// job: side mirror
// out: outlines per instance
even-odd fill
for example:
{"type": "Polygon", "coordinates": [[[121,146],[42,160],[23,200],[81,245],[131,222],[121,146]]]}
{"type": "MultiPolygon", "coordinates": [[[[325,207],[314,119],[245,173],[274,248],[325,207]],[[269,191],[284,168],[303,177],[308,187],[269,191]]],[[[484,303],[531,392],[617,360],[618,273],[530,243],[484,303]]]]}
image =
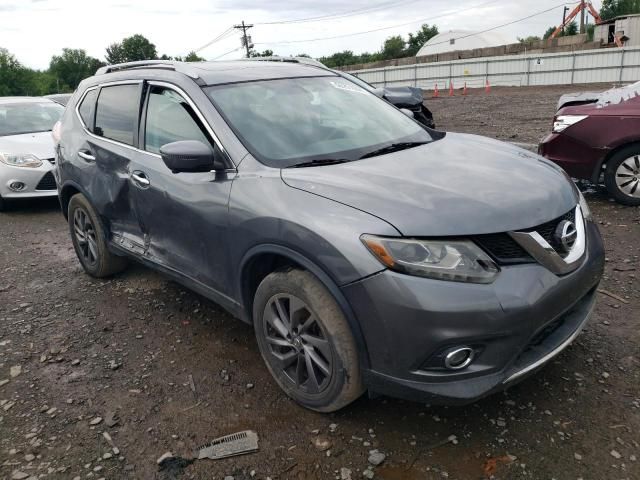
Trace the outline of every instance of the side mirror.
{"type": "Polygon", "coordinates": [[[216,168],[225,168],[215,161],[215,154],[211,147],[200,141],[192,140],[184,140],[170,143],[163,145],[160,149],[160,155],[165,164],[173,173],[184,172],[199,172],[215,170],[216,168]]]}
{"type": "Polygon", "coordinates": [[[374,88],[371,92],[375,95],[380,98],[384,98],[385,90],[382,88],[374,88]]]}
{"type": "Polygon", "coordinates": [[[405,108],[401,108],[400,111],[410,118],[414,119],[415,118],[414,113],[410,110],[405,108]]]}

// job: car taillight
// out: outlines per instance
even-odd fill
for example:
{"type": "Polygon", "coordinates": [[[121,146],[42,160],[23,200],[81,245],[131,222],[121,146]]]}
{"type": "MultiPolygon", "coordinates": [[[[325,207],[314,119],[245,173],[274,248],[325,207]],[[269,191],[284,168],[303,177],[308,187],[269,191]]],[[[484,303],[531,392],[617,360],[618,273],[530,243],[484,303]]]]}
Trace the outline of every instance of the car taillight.
{"type": "Polygon", "coordinates": [[[553,133],[558,133],[562,132],[569,127],[587,118],[587,116],[583,115],[562,115],[554,117],[553,128],[553,133]]]}
{"type": "Polygon", "coordinates": [[[61,122],[57,121],[53,127],[52,132],[52,137],[54,141],[55,146],[56,145],[60,142],[61,136],[61,122]]]}

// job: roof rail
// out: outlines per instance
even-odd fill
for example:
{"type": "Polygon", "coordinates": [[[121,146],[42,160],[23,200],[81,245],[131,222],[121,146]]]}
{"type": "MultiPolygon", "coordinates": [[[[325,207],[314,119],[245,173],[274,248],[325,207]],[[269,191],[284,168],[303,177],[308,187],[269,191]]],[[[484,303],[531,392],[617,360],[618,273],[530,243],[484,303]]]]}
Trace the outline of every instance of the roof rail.
{"type": "Polygon", "coordinates": [[[96,71],[96,75],[101,75],[126,70],[148,68],[170,69],[180,73],[182,73],[194,79],[199,79],[200,77],[198,73],[192,68],[183,62],[168,60],[144,60],[140,61],[136,61],[110,65],[105,66],[100,68],[96,71]]]}
{"type": "Polygon", "coordinates": [[[319,67],[317,68],[329,69],[325,65],[318,61],[314,59],[307,57],[292,57],[272,56],[267,57],[253,57],[249,59],[244,59],[242,60],[265,61],[270,61],[290,63],[297,63],[312,66],[319,67]]]}

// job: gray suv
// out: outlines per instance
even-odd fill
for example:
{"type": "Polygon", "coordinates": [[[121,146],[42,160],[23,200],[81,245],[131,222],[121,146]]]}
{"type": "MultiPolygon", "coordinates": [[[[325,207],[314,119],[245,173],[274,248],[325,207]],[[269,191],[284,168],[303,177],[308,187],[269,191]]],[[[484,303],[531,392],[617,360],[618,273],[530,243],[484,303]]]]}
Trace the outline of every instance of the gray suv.
{"type": "Polygon", "coordinates": [[[367,391],[435,403],[467,403],[510,386],[550,360],[577,336],[592,312],[604,261],[602,240],[584,199],[562,170],[537,155],[488,138],[430,130],[368,91],[325,69],[295,63],[237,61],[206,63],[143,62],[105,67],[80,84],[56,130],[56,174],[61,204],[79,260],[87,273],[100,278],[120,272],[131,258],[160,271],[215,302],[254,327],[259,349],[272,376],[288,395],[307,408],[328,413],[345,406],[367,391]]]}

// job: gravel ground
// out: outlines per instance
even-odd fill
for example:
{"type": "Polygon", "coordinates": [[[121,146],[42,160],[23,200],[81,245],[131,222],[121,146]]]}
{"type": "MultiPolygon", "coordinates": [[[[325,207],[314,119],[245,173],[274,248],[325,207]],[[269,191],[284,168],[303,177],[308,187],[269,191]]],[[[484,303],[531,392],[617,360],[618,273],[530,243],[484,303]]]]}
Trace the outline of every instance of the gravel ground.
{"type": "MultiPolygon", "coordinates": [[[[606,241],[608,262],[602,288],[618,297],[600,295],[594,318],[576,342],[537,375],[506,391],[467,407],[443,408],[385,398],[363,398],[337,414],[325,415],[305,411],[288,400],[271,379],[261,359],[251,329],[223,312],[218,306],[141,266],[132,266],[127,272],[104,282],[84,275],[75,257],[65,223],[55,201],[27,202],[0,216],[0,478],[159,478],[359,479],[365,475],[388,480],[439,479],[640,479],[640,333],[639,251],[640,209],[615,205],[598,189],[586,193],[606,241]],[[161,471],[155,461],[167,451],[186,459],[193,448],[214,438],[245,429],[257,430],[261,449],[255,454],[223,460],[174,461],[161,471]]],[[[514,141],[535,142],[547,131],[558,94],[574,89],[494,89],[489,97],[478,91],[468,96],[428,100],[441,128],[485,134],[514,141]]]]}

